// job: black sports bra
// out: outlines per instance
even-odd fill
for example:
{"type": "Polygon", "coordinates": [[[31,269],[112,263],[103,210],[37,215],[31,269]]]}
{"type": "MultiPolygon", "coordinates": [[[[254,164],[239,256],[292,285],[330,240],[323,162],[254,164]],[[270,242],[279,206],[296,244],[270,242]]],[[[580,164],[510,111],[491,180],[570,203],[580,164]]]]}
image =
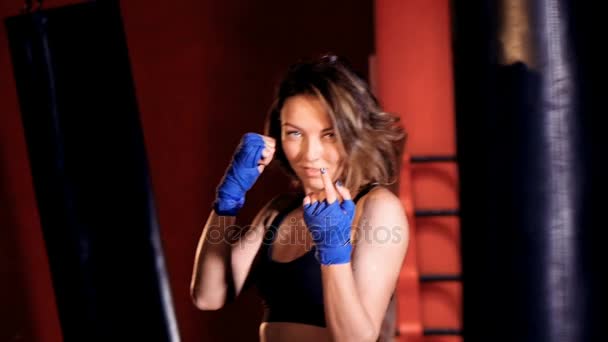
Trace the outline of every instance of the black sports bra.
{"type": "MultiPolygon", "coordinates": [[[[261,252],[261,258],[255,279],[256,286],[264,304],[264,311],[263,322],[293,322],[325,327],[326,325],[323,302],[323,292],[320,265],[314,255],[315,249],[314,244],[311,249],[301,256],[289,262],[279,262],[272,260],[272,245],[277,233],[277,231],[286,215],[302,204],[303,195],[300,194],[282,211],[275,217],[265,234],[261,252]]],[[[377,184],[370,184],[357,194],[354,200],[356,202],[377,184]]]]}

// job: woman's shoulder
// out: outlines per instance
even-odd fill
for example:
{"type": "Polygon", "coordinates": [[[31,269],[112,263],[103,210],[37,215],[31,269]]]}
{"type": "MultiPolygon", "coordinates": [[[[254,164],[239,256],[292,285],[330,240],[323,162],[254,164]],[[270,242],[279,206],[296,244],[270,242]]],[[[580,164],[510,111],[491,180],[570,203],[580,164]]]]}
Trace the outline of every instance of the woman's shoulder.
{"type": "Polygon", "coordinates": [[[373,185],[368,188],[363,190],[364,193],[356,195],[358,198],[357,205],[362,207],[371,205],[386,204],[396,203],[401,204],[401,201],[397,195],[387,187],[383,185],[373,185]]]}
{"type": "Polygon", "coordinates": [[[404,212],[404,207],[400,198],[391,190],[385,186],[381,185],[376,185],[360,197],[356,205],[357,211],[358,213],[366,216],[380,214],[385,215],[390,213],[394,213],[400,215],[404,212]]]}
{"type": "MultiPolygon", "coordinates": [[[[361,250],[361,244],[365,245],[365,242],[375,241],[367,237],[374,236],[368,234],[376,234],[375,231],[379,229],[383,230],[389,227],[393,228],[389,233],[396,233],[395,228],[399,228],[399,234],[407,234],[408,226],[407,219],[402,201],[395,193],[385,186],[376,186],[362,196],[359,202],[357,202],[355,217],[353,223],[353,241],[357,241],[355,248],[361,250]]],[[[362,250],[369,250],[366,247],[362,250]]]]}

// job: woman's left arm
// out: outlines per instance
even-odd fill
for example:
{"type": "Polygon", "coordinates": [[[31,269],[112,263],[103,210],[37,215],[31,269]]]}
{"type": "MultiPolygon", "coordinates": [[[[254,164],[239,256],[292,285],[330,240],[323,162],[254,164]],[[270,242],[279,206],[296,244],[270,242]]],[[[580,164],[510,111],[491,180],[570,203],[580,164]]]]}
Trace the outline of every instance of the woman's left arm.
{"type": "Polygon", "coordinates": [[[395,288],[406,252],[409,239],[407,219],[399,198],[386,189],[380,188],[370,193],[357,209],[360,213],[355,219],[352,229],[356,229],[356,237],[353,243],[353,251],[350,263],[322,266],[322,273],[325,309],[327,325],[336,341],[376,341],[379,335],[383,319],[395,288]]]}

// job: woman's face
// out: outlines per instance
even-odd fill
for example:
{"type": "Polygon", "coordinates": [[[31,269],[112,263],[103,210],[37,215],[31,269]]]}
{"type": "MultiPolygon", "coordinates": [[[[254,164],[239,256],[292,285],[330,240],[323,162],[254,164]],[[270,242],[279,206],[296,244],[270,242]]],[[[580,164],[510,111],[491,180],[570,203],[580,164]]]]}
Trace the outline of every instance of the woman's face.
{"type": "Polygon", "coordinates": [[[302,184],[306,193],[313,191],[317,192],[324,188],[319,168],[327,168],[332,180],[336,180],[336,175],[340,175],[341,161],[339,143],[330,117],[321,101],[310,95],[297,95],[287,99],[283,105],[281,112],[281,121],[282,125],[281,132],[282,146],[286,157],[302,184]]]}

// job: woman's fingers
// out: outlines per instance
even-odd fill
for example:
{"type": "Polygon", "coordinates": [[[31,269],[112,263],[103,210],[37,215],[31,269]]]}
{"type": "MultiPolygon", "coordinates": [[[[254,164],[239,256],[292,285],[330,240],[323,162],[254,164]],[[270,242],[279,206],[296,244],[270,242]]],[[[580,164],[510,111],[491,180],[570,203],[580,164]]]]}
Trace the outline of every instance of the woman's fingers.
{"type": "Polygon", "coordinates": [[[336,201],[337,197],[336,193],[336,189],[335,189],[329,173],[327,169],[325,168],[320,168],[321,176],[324,186],[324,190],[326,197],[327,203],[330,204],[336,201]]]}
{"type": "Polygon", "coordinates": [[[267,136],[262,135],[262,137],[265,143],[266,147],[276,148],[276,142],[274,138],[267,136]]]}
{"type": "Polygon", "coordinates": [[[260,160],[260,164],[268,165],[272,159],[274,155],[276,149],[267,147],[262,151],[262,157],[260,160]]]}
{"type": "Polygon", "coordinates": [[[311,197],[308,195],[304,197],[303,201],[303,205],[306,206],[311,204],[311,197]]]}
{"type": "Polygon", "coordinates": [[[273,147],[269,147],[267,144],[266,146],[262,152],[262,157],[259,161],[258,164],[258,171],[261,173],[264,169],[272,160],[275,152],[275,148],[273,147]]]}
{"type": "Polygon", "coordinates": [[[342,198],[344,200],[348,200],[352,199],[352,197],[350,191],[345,186],[344,188],[343,184],[339,181],[336,182],[336,187],[337,191],[342,198]]]}

